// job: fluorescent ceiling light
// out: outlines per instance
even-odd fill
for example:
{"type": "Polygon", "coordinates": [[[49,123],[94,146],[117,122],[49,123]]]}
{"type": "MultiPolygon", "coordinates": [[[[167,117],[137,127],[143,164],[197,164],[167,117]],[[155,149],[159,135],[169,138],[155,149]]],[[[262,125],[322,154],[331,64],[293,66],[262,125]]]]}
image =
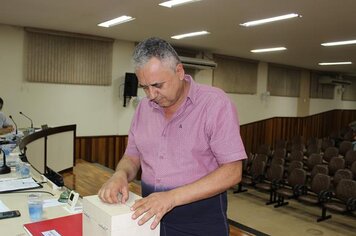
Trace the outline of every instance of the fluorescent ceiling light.
{"type": "Polygon", "coordinates": [[[201,0],[170,0],[172,1],[168,1],[158,4],[159,5],[165,7],[171,8],[177,6],[185,4],[194,2],[199,1],[201,0]]]}
{"type": "Polygon", "coordinates": [[[105,27],[110,27],[123,23],[136,19],[130,16],[122,15],[124,16],[121,16],[117,18],[111,20],[98,24],[98,26],[105,27]]]}
{"type": "Polygon", "coordinates": [[[288,14],[280,16],[269,18],[253,21],[246,22],[239,25],[246,27],[256,26],[262,24],[268,23],[281,20],[284,20],[296,17],[301,17],[301,15],[294,13],[290,13],[292,14],[288,14]]]}
{"type": "Polygon", "coordinates": [[[320,45],[325,46],[336,46],[343,45],[356,44],[356,40],[350,40],[346,41],[342,41],[332,42],[323,43],[320,45]]]}
{"type": "Polygon", "coordinates": [[[183,34],[179,35],[171,36],[171,38],[176,39],[180,39],[188,37],[191,37],[203,35],[210,34],[210,32],[204,31],[198,31],[200,32],[195,32],[183,34]]]}
{"type": "Polygon", "coordinates": [[[317,63],[322,66],[333,65],[346,65],[351,64],[353,63],[349,61],[347,62],[325,62],[317,63]]]}
{"type": "Polygon", "coordinates": [[[274,48],[269,48],[261,49],[257,49],[251,50],[251,52],[256,53],[271,52],[276,51],[280,51],[288,49],[284,47],[276,47],[274,48]]]}

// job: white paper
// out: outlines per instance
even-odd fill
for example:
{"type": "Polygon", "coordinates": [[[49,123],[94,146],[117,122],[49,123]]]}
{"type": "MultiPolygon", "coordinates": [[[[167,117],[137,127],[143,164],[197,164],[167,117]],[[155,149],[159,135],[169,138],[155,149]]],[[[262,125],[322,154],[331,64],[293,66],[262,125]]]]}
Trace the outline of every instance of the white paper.
{"type": "Polygon", "coordinates": [[[42,231],[42,235],[45,236],[62,236],[55,230],[51,230],[43,232],[42,231]]]}
{"type": "Polygon", "coordinates": [[[33,178],[29,177],[30,178],[19,179],[1,180],[0,181],[0,192],[7,191],[19,190],[23,189],[27,189],[32,188],[39,187],[39,184],[35,182],[33,178]]]}
{"type": "Polygon", "coordinates": [[[52,207],[66,205],[66,203],[59,202],[58,199],[47,199],[43,200],[43,208],[52,207]]]}
{"type": "Polygon", "coordinates": [[[10,210],[0,199],[0,212],[10,211],[10,210]]]}

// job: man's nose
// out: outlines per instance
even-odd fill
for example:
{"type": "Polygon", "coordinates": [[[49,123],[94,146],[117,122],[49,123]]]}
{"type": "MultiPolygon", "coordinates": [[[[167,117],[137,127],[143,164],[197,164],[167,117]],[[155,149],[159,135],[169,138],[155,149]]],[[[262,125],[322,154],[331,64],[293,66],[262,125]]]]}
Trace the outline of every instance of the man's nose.
{"type": "Polygon", "coordinates": [[[151,86],[148,86],[148,88],[146,92],[147,97],[151,100],[154,100],[157,96],[157,92],[155,88],[151,86]]]}

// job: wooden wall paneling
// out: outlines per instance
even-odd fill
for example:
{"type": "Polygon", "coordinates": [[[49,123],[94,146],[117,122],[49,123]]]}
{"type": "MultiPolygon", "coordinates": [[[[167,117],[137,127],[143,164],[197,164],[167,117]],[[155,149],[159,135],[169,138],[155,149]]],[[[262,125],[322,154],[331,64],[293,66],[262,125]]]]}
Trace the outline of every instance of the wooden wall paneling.
{"type": "Polygon", "coordinates": [[[116,153],[115,146],[115,141],[116,137],[113,137],[111,136],[107,138],[106,147],[106,157],[107,167],[111,169],[115,169],[116,165],[115,164],[115,151],[116,153]]]}
{"type": "MultiPolygon", "coordinates": [[[[273,149],[277,139],[290,140],[297,135],[302,136],[305,143],[311,137],[322,138],[328,136],[334,131],[338,131],[356,119],[356,110],[334,110],[306,117],[277,117],[242,125],[240,127],[240,134],[246,150],[247,155],[250,152],[255,153],[260,144],[269,144],[273,149]]],[[[128,139],[127,135],[112,136],[86,137],[76,137],[76,159],[82,159],[91,162],[97,162],[111,169],[115,169],[118,163],[122,157],[125,151],[128,139]]]]}

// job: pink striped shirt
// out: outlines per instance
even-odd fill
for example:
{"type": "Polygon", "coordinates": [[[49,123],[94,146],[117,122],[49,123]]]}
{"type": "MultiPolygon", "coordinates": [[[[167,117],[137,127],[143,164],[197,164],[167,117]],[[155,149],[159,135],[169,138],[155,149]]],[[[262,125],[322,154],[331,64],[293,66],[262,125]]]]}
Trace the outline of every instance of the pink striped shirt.
{"type": "Polygon", "coordinates": [[[246,155],[239,131],[239,124],[235,107],[223,91],[216,88],[195,83],[190,76],[186,75],[184,79],[190,83],[189,93],[185,101],[170,120],[166,121],[163,109],[146,98],[141,101],[136,110],[130,129],[128,143],[125,154],[135,158],[140,158],[142,173],[142,181],[157,191],[166,190],[188,184],[203,177],[216,169],[222,164],[244,159],[246,155]]]}

